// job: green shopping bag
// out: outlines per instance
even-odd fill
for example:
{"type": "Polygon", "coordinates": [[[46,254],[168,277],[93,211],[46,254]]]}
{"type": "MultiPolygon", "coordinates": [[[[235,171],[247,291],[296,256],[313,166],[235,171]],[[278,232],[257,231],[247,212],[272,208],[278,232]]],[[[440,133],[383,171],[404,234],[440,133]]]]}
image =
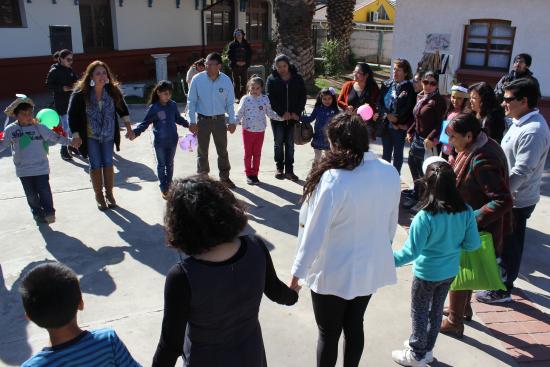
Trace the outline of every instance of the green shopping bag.
{"type": "Polygon", "coordinates": [[[471,252],[462,251],[461,255],[459,272],[451,285],[450,290],[454,291],[465,290],[506,290],[500,276],[500,272],[496,260],[493,243],[492,235],[487,232],[480,232],[481,246],[478,250],[471,252]]]}

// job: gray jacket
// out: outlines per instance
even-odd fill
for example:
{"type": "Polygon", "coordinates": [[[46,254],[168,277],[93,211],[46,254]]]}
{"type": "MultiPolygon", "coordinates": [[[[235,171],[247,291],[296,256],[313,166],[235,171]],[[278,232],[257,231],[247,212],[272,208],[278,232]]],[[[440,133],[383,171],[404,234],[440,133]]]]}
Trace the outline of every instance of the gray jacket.
{"type": "Polygon", "coordinates": [[[542,115],[536,110],[527,117],[518,120],[514,120],[508,131],[504,137],[501,144],[506,156],[510,173],[510,189],[514,199],[514,208],[523,208],[534,205],[539,201],[541,180],[544,169],[546,159],[550,146],[550,130],[546,121],[542,115]]]}
{"type": "Polygon", "coordinates": [[[65,145],[70,144],[70,139],[57,134],[43,125],[32,125],[22,126],[17,121],[8,125],[4,131],[4,137],[0,142],[0,152],[11,146],[13,159],[16,169],[16,176],[21,177],[36,176],[49,174],[49,164],[47,156],[47,152],[48,142],[61,143],[65,145]],[[31,139],[28,143],[21,143],[22,138],[25,140],[31,139]],[[25,134],[28,138],[23,137],[25,134]]]}

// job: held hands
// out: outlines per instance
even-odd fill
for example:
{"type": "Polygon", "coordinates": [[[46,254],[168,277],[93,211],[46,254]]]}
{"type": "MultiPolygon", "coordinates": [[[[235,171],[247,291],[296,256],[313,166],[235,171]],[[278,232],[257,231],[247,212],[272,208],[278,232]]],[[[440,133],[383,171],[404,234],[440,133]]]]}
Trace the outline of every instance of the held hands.
{"type": "Polygon", "coordinates": [[[236,128],[236,124],[229,124],[227,125],[227,129],[232,135],[235,132],[236,128]]]}
{"type": "Polygon", "coordinates": [[[302,288],[299,284],[299,278],[293,276],[289,285],[289,288],[293,290],[297,293],[299,293],[300,289],[302,288]]]}
{"type": "Polygon", "coordinates": [[[72,138],[70,142],[70,146],[77,149],[81,146],[82,142],[82,139],[78,137],[74,137],[76,138],[72,138]]]}
{"type": "Polygon", "coordinates": [[[408,143],[412,143],[413,139],[413,135],[409,133],[408,135],[407,133],[406,140],[408,143]]]}
{"type": "Polygon", "coordinates": [[[135,139],[136,137],[136,136],[133,130],[129,129],[128,128],[126,135],[125,135],[127,139],[131,140],[131,141],[135,139]]]}
{"type": "Polygon", "coordinates": [[[196,124],[190,124],[188,129],[189,129],[190,132],[194,134],[197,134],[199,129],[198,124],[194,123],[196,124]]]}
{"type": "Polygon", "coordinates": [[[290,119],[298,121],[300,120],[300,116],[298,114],[294,113],[290,113],[290,119]]]}
{"type": "Polygon", "coordinates": [[[425,138],[424,143],[425,148],[430,150],[434,148],[435,144],[431,140],[427,139],[426,140],[425,138]]]}
{"type": "Polygon", "coordinates": [[[396,116],[392,114],[387,114],[387,116],[386,116],[388,120],[389,121],[393,124],[396,124],[398,120],[397,116],[396,116]]]}
{"type": "Polygon", "coordinates": [[[289,112],[285,112],[282,116],[283,120],[285,120],[286,121],[291,119],[291,114],[289,112]]]}

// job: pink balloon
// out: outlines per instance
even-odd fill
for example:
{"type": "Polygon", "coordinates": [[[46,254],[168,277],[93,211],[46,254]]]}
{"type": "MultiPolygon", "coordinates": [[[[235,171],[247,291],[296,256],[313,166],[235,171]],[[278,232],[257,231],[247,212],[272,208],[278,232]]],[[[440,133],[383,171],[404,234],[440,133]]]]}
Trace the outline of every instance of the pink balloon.
{"type": "Polygon", "coordinates": [[[184,136],[179,138],[178,143],[179,147],[183,150],[185,151],[192,152],[196,149],[198,145],[198,141],[196,136],[193,134],[189,133],[184,136]]]}
{"type": "Polygon", "coordinates": [[[357,113],[361,116],[364,121],[367,121],[371,119],[374,113],[372,108],[368,104],[364,104],[357,109],[357,113]]]}

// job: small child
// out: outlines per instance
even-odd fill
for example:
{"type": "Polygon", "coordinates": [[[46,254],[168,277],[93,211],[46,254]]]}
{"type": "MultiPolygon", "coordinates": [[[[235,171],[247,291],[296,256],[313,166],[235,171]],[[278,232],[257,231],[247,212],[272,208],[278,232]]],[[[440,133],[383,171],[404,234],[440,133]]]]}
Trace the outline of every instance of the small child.
{"type": "Polygon", "coordinates": [[[14,116],[17,120],[5,127],[3,138],[0,142],[0,152],[11,146],[16,170],[16,175],[20,178],[30,209],[37,224],[45,223],[50,224],[55,222],[55,210],[53,206],[53,199],[49,181],[48,141],[78,147],[71,139],[57,134],[38,122],[33,116],[34,103],[31,99],[23,95],[18,95],[18,98],[7,107],[4,112],[9,117],[14,116]]]}
{"type": "Polygon", "coordinates": [[[171,99],[173,88],[171,81],[162,80],[153,88],[149,101],[150,105],[144,119],[133,131],[136,138],[148,128],[151,123],[153,123],[154,145],[157,161],[157,172],[160,183],[160,189],[162,197],[166,200],[167,194],[172,181],[174,165],[174,159],[178,142],[178,134],[176,124],[186,127],[189,127],[188,121],[180,115],[176,102],[171,99]]]}
{"type": "Polygon", "coordinates": [[[304,115],[300,117],[300,122],[310,123],[315,120],[314,129],[314,133],[311,145],[314,149],[314,165],[320,161],[324,154],[324,152],[330,149],[329,143],[325,133],[325,127],[331,120],[333,116],[339,113],[335,91],[331,86],[330,88],[323,88],[318,94],[315,106],[312,112],[308,117],[304,115]]]}
{"type": "Polygon", "coordinates": [[[424,188],[419,211],[414,218],[411,225],[408,239],[401,250],[393,252],[396,266],[402,266],[414,260],[413,272],[411,313],[412,317],[412,334],[405,344],[405,349],[391,352],[394,362],[404,366],[425,366],[433,361],[433,350],[442,320],[444,304],[449,288],[459,270],[461,250],[473,251],[479,248],[481,244],[474,213],[471,207],[466,205],[455,185],[456,176],[452,168],[443,158],[435,156],[425,160],[423,165],[424,177],[420,180],[424,188]]]}
{"type": "Polygon", "coordinates": [[[22,367],[63,366],[92,366],[96,367],[119,366],[127,367],[140,366],[132,357],[124,344],[118,337],[114,330],[107,328],[88,331],[81,330],[77,322],[77,310],[83,310],[84,305],[77,275],[69,267],[57,262],[50,262],[35,267],[25,276],[21,284],[20,292],[24,309],[27,317],[40,327],[46,328],[49,334],[51,346],[46,347],[22,364],[22,367]]]}
{"type": "Polygon", "coordinates": [[[263,94],[264,82],[260,77],[253,75],[247,83],[248,94],[241,99],[238,108],[236,116],[237,122],[242,124],[242,130],[244,149],[244,158],[245,172],[247,179],[247,184],[254,185],[259,183],[258,175],[260,164],[261,153],[266,127],[266,116],[274,120],[283,121],[282,117],[273,111],[270,104],[269,98],[263,94]]]}

